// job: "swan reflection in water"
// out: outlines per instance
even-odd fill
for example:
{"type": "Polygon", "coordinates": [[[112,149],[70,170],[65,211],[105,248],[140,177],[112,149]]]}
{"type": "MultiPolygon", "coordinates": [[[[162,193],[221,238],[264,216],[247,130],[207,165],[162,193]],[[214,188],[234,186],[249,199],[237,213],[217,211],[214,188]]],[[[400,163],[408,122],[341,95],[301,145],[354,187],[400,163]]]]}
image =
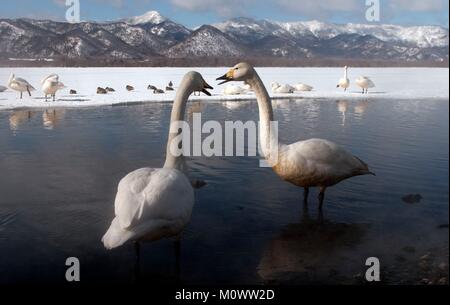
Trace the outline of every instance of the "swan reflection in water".
{"type": "Polygon", "coordinates": [[[258,267],[258,274],[265,283],[274,284],[300,284],[323,283],[340,283],[343,279],[341,273],[350,273],[350,279],[364,268],[364,259],[359,258],[354,248],[361,243],[366,231],[364,225],[341,223],[334,223],[325,219],[320,210],[317,219],[310,218],[306,204],[303,209],[303,214],[300,222],[288,225],[283,228],[280,234],[269,242],[264,251],[258,267]]]}
{"type": "Polygon", "coordinates": [[[65,114],[65,110],[63,109],[47,109],[49,110],[44,110],[42,116],[43,125],[44,129],[53,130],[58,123],[64,118],[65,114]]]}
{"type": "Polygon", "coordinates": [[[342,115],[342,126],[345,126],[346,118],[346,114],[348,110],[348,102],[343,100],[339,100],[336,102],[338,109],[338,113],[339,111],[342,115]]]}
{"type": "Polygon", "coordinates": [[[26,110],[17,110],[19,111],[15,111],[9,116],[9,120],[10,130],[14,132],[15,131],[19,130],[20,126],[25,123],[29,121],[33,118],[36,113],[34,111],[26,110]]]}

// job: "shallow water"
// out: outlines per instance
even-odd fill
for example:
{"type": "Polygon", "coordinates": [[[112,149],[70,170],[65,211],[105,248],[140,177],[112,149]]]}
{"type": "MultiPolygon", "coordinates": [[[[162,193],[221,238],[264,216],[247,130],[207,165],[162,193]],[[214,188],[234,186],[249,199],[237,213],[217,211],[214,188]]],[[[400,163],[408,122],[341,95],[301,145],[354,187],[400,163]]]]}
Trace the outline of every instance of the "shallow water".
{"type": "MultiPolygon", "coordinates": [[[[365,259],[374,255],[380,259],[384,284],[418,283],[425,277],[435,281],[448,276],[448,270],[443,272],[442,263],[448,264],[449,133],[448,100],[397,101],[393,100],[347,101],[346,100],[274,100],[275,117],[279,120],[280,137],[288,142],[315,137],[325,138],[338,143],[368,163],[377,176],[367,176],[350,179],[328,190],[322,216],[317,211],[317,191],[312,192],[308,210],[302,205],[302,190],[282,181],[268,168],[259,168],[258,157],[234,157],[190,158],[189,163],[194,176],[206,180],[209,184],[196,192],[196,201],[191,222],[184,233],[181,246],[180,281],[187,284],[332,283],[364,283],[365,259]],[[404,195],[421,194],[421,200],[410,200],[404,195]]],[[[160,167],[163,163],[171,106],[167,104],[148,104],[135,106],[74,109],[0,111],[0,283],[40,282],[64,283],[65,259],[73,255],[81,260],[81,282],[133,282],[135,254],[131,243],[112,251],[105,250],[100,241],[113,216],[113,203],[118,181],[130,171],[147,166],[160,167]]],[[[140,273],[141,281],[171,283],[177,280],[173,246],[170,239],[143,245],[140,273]]],[[[201,110],[203,120],[257,120],[256,102],[196,102],[189,105],[189,116],[201,110]]]]}

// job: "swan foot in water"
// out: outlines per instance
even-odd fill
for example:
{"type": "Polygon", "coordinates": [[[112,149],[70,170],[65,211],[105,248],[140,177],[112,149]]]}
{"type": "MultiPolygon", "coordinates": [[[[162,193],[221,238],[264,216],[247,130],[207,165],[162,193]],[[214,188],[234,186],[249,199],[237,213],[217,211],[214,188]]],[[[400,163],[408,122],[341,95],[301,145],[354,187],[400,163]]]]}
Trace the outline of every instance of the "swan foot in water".
{"type": "Polygon", "coordinates": [[[319,210],[322,210],[325,194],[326,187],[321,187],[320,190],[318,197],[319,201],[319,210]]]}
{"type": "Polygon", "coordinates": [[[304,192],[303,201],[306,206],[308,202],[309,191],[309,187],[304,187],[304,192]]]}

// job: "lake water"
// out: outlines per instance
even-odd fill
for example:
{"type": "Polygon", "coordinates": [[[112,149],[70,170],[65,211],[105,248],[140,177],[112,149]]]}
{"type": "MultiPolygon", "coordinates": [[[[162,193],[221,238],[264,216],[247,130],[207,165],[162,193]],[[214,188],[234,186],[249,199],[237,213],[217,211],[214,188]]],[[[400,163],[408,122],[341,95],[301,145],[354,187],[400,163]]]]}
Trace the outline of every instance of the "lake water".
{"type": "MultiPolygon", "coordinates": [[[[279,120],[280,137],[288,142],[315,137],[325,138],[338,143],[368,163],[377,175],[352,178],[328,190],[322,216],[317,210],[317,190],[312,191],[308,210],[303,206],[301,189],[282,181],[269,169],[259,167],[258,157],[233,157],[189,158],[193,176],[206,180],[209,185],[196,191],[196,200],[191,222],[183,234],[179,278],[176,273],[173,243],[169,240],[143,244],[140,271],[140,281],[160,283],[213,284],[264,284],[364,283],[365,262],[368,257],[380,258],[383,282],[388,284],[419,283],[425,278],[435,282],[448,280],[449,140],[449,100],[351,100],[304,100],[274,100],[275,117],[279,120]]],[[[134,281],[134,251],[132,243],[108,252],[99,241],[113,219],[113,204],[118,181],[129,172],[141,167],[159,167],[163,165],[171,104],[146,104],[124,107],[4,111],[0,116],[0,283],[65,283],[66,257],[76,256],[81,262],[81,279],[83,283],[129,283],[134,281]]],[[[256,102],[196,102],[189,105],[189,116],[201,110],[203,120],[257,120],[256,102]]]]}

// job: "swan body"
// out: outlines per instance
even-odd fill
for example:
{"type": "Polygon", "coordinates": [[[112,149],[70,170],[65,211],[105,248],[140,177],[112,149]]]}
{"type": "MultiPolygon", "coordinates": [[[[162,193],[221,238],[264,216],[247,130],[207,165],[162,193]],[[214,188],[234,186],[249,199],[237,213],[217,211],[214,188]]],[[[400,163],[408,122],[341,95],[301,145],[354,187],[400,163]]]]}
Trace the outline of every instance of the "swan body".
{"type": "Polygon", "coordinates": [[[35,91],[35,89],[29,82],[22,78],[16,78],[14,74],[11,74],[8,81],[8,87],[13,90],[20,92],[20,98],[21,100],[23,96],[23,92],[28,92],[29,96],[31,96],[31,91],[35,91]]]}
{"type": "Polygon", "coordinates": [[[0,85],[0,92],[3,92],[7,90],[7,87],[0,85]]]}
{"type": "Polygon", "coordinates": [[[272,88],[272,92],[274,93],[287,94],[294,93],[295,89],[295,88],[290,85],[286,84],[280,85],[279,83],[275,82],[271,84],[272,88]]]}
{"type": "Polygon", "coordinates": [[[375,85],[372,80],[368,77],[364,76],[359,76],[355,81],[356,84],[361,88],[362,88],[362,93],[368,93],[368,89],[370,88],[374,88],[375,86],[375,85]]]}
{"type": "Polygon", "coordinates": [[[273,121],[273,111],[271,101],[266,89],[262,81],[257,73],[252,66],[246,63],[240,63],[223,76],[218,78],[218,80],[224,80],[221,84],[231,81],[244,81],[251,86],[255,92],[259,109],[260,123],[260,143],[264,156],[272,168],[282,179],[300,187],[303,187],[305,191],[305,203],[307,199],[310,187],[320,187],[319,202],[319,208],[321,208],[323,203],[326,188],[334,185],[348,178],[361,175],[372,174],[365,163],[336,144],[327,140],[321,139],[312,139],[301,141],[288,145],[279,143],[277,136],[273,131],[271,124],[273,121]]]}
{"type": "Polygon", "coordinates": [[[223,94],[226,95],[236,95],[245,94],[246,92],[247,91],[243,88],[239,86],[233,85],[227,85],[223,90],[223,94]]]}
{"type": "Polygon", "coordinates": [[[181,171],[171,168],[141,168],[129,174],[120,181],[115,201],[115,217],[102,240],[106,249],[112,249],[122,245],[129,240],[143,240],[152,241],[173,236],[179,234],[189,221],[194,203],[194,191],[188,179],[181,171]]]}
{"type": "Polygon", "coordinates": [[[61,89],[65,88],[65,85],[61,82],[59,80],[59,76],[55,74],[52,74],[45,78],[41,81],[42,87],[42,91],[43,91],[45,95],[45,99],[47,100],[47,95],[49,95],[53,97],[53,101],[55,101],[56,92],[61,89]]]}
{"type": "Polygon", "coordinates": [[[343,88],[345,92],[350,86],[350,81],[348,77],[348,68],[346,65],[344,68],[344,77],[340,79],[339,80],[337,87],[339,88],[343,88]]]}
{"type": "Polygon", "coordinates": [[[313,87],[302,83],[297,83],[299,84],[294,85],[295,91],[312,91],[313,89],[313,87]]]}
{"type": "MultiPolygon", "coordinates": [[[[193,188],[185,172],[184,156],[173,156],[170,148],[172,143],[178,135],[178,130],[170,132],[167,145],[166,160],[163,168],[142,168],[130,173],[120,181],[115,201],[115,217],[102,239],[104,246],[109,250],[120,246],[130,240],[138,241],[153,241],[169,237],[178,237],[182,230],[190,220],[192,210],[194,202],[194,193],[193,188]]],[[[171,123],[184,121],[186,104],[189,96],[195,91],[202,91],[209,95],[206,89],[211,88],[198,72],[189,72],[185,76],[177,93],[172,110],[171,123]]]]}

